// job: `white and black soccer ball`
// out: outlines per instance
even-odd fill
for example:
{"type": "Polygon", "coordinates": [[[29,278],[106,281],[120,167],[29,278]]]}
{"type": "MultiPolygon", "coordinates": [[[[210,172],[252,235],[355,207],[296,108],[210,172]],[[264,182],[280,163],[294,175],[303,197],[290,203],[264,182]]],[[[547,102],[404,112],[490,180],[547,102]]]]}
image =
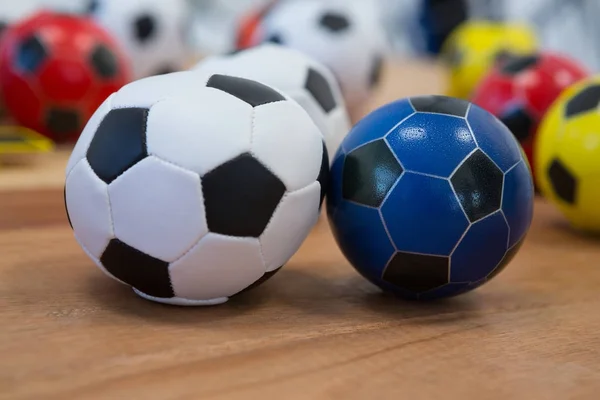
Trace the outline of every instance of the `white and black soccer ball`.
{"type": "Polygon", "coordinates": [[[354,1],[341,0],[337,1],[307,0],[287,0],[275,5],[268,13],[256,34],[260,36],[255,42],[272,42],[297,49],[314,58],[330,68],[338,79],[348,106],[351,111],[362,105],[369,97],[379,82],[383,66],[385,43],[384,30],[375,12],[367,12],[367,8],[354,1]]]}
{"type": "Polygon", "coordinates": [[[320,131],[302,107],[280,92],[256,81],[224,75],[204,75],[188,71],[142,79],[125,86],[106,100],[90,120],[73,150],[66,171],[65,200],[69,219],[77,240],[88,255],[108,275],[133,287],[137,294],[149,300],[176,305],[208,305],[222,303],[232,296],[266,280],[282,267],[299,248],[318,219],[329,173],[328,155],[320,131]]]}
{"type": "Polygon", "coordinates": [[[283,91],[302,106],[313,119],[323,133],[329,154],[334,154],[340,144],[351,128],[350,120],[340,88],[333,74],[327,67],[301,52],[293,49],[271,44],[264,44],[259,46],[230,55],[209,57],[195,66],[193,70],[203,73],[222,73],[254,80],[283,91]]]}
{"type": "Polygon", "coordinates": [[[191,22],[190,8],[186,0],[90,0],[88,12],[91,17],[113,35],[120,43],[131,59],[135,77],[140,78],[183,70],[190,58],[190,49],[188,45],[188,38],[191,22]]]}

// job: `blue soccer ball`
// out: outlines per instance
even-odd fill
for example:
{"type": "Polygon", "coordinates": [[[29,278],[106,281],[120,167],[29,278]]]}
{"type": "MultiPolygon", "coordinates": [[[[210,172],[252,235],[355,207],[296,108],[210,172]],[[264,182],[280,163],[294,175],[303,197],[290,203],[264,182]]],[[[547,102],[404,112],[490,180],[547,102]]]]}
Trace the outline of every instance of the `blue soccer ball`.
{"type": "Polygon", "coordinates": [[[328,196],[328,216],[336,240],[347,259],[363,276],[382,288],[409,299],[429,299],[452,296],[469,291],[483,284],[499,273],[515,255],[523,242],[532,220],[534,191],[530,169],[518,143],[508,129],[490,113],[466,101],[442,96],[423,96],[400,100],[382,107],[361,120],[346,137],[334,158],[328,196]]]}

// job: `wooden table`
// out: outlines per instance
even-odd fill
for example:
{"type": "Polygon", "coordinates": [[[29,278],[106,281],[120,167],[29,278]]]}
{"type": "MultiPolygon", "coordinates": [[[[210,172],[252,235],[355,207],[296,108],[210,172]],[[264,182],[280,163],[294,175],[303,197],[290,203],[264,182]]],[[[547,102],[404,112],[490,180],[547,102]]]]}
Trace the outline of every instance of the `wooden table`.
{"type": "MultiPolygon", "coordinates": [[[[384,295],[356,274],[338,250],[323,219],[298,253],[282,272],[260,288],[219,307],[186,309],[159,305],[139,299],[131,290],[104,277],[77,246],[65,217],[62,196],[62,178],[66,154],[58,152],[35,168],[0,171],[0,399],[9,399],[351,399],[597,399],[600,388],[600,242],[571,231],[554,208],[539,199],[529,239],[513,263],[495,280],[471,294],[438,303],[404,303],[384,295]]],[[[377,100],[381,102],[404,95],[439,91],[440,73],[434,66],[404,65],[393,71],[377,100]]]]}

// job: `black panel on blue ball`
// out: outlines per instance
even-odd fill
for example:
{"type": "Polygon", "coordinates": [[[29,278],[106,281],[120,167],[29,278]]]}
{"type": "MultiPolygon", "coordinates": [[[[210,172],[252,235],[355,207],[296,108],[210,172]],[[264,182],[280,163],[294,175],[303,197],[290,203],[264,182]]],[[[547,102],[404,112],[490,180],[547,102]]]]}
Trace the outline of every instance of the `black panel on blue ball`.
{"type": "Polygon", "coordinates": [[[383,280],[405,290],[416,293],[422,293],[443,286],[449,282],[449,259],[445,257],[398,252],[389,263],[383,274],[383,280]]]}
{"type": "Polygon", "coordinates": [[[465,117],[470,103],[460,99],[443,96],[434,95],[430,96],[419,96],[410,98],[410,101],[416,112],[425,112],[449,115],[461,117],[465,117]]]}
{"type": "Polygon", "coordinates": [[[480,150],[476,150],[472,155],[465,160],[451,178],[452,185],[462,206],[471,222],[474,222],[491,214],[500,208],[502,200],[503,181],[504,177],[502,172],[492,161],[487,155],[480,150]]]}
{"type": "Polygon", "coordinates": [[[403,169],[384,140],[380,139],[365,145],[349,153],[345,160],[343,172],[342,189],[343,197],[348,200],[364,205],[372,207],[379,207],[387,195],[390,189],[396,182],[403,172],[403,169]]]}

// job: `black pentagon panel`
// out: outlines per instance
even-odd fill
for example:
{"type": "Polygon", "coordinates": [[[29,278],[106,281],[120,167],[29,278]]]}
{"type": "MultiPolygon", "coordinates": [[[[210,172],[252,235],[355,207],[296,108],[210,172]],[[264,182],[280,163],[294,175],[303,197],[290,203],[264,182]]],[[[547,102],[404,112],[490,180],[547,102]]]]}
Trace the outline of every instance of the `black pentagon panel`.
{"type": "Polygon", "coordinates": [[[274,33],[267,37],[264,41],[270,43],[276,44],[280,44],[280,45],[284,43],[284,41],[281,35],[276,33],[274,33]]]}
{"type": "Polygon", "coordinates": [[[451,178],[451,183],[462,206],[468,217],[471,222],[475,222],[480,219],[485,217],[498,210],[501,207],[504,176],[502,171],[498,168],[488,156],[480,150],[476,150],[472,155],[465,160],[451,178]]]}
{"type": "Polygon", "coordinates": [[[539,55],[535,54],[526,55],[516,56],[513,55],[505,58],[504,59],[500,68],[500,73],[511,76],[522,72],[536,65],[539,61],[539,55]]]}
{"type": "Polygon", "coordinates": [[[513,108],[499,118],[505,124],[519,142],[523,142],[529,139],[531,136],[532,129],[535,123],[534,119],[529,114],[525,109],[520,107],[518,108],[513,108]]]}
{"type": "Polygon", "coordinates": [[[72,221],[71,220],[67,205],[66,194],[66,187],[65,185],[63,192],[65,208],[65,210],[69,225],[70,225],[71,229],[73,229],[72,221]]]}
{"type": "Polygon", "coordinates": [[[100,179],[109,184],[119,176],[138,162],[147,157],[146,138],[146,132],[148,113],[148,108],[123,108],[112,110],[108,113],[100,124],[91,142],[87,152],[87,159],[91,167],[100,179]]]}
{"type": "Polygon", "coordinates": [[[496,276],[505,269],[514,258],[522,246],[526,238],[524,237],[506,252],[503,258],[497,267],[488,275],[487,280],[490,280],[496,276]]]}
{"type": "Polygon", "coordinates": [[[120,280],[147,295],[159,298],[171,298],[175,296],[172,287],[169,274],[168,263],[150,256],[124,243],[117,239],[112,239],[100,259],[101,264],[105,267],[107,271],[120,280]]]}
{"type": "Polygon", "coordinates": [[[336,107],[335,99],[331,88],[326,78],[316,70],[309,68],[307,77],[305,87],[325,112],[328,113],[336,107]]]}
{"type": "Polygon", "coordinates": [[[285,184],[250,154],[245,153],[208,172],[202,179],[202,183],[208,228],[211,232],[238,237],[259,237],[264,231],[286,190],[285,184]]]}
{"type": "Polygon", "coordinates": [[[220,90],[233,96],[249,104],[254,107],[274,102],[285,101],[285,97],[275,90],[265,85],[255,81],[247,79],[224,75],[216,74],[211,76],[206,85],[206,86],[220,90]]]}
{"type": "Polygon", "coordinates": [[[330,171],[329,164],[329,157],[327,149],[325,144],[323,141],[323,149],[321,166],[319,174],[317,180],[320,184],[321,188],[321,192],[320,199],[321,201],[320,208],[322,204],[326,194],[328,188],[330,171]]]}
{"type": "Polygon", "coordinates": [[[383,66],[384,62],[382,57],[378,56],[374,59],[374,60],[369,77],[369,83],[370,87],[374,87],[378,85],[381,79],[382,74],[383,70],[383,66]]]}
{"type": "Polygon", "coordinates": [[[152,15],[147,14],[141,15],[136,18],[133,24],[134,30],[134,37],[141,43],[145,43],[152,39],[155,34],[157,29],[156,22],[155,18],[152,15]]]}
{"type": "Polygon", "coordinates": [[[82,129],[82,121],[77,111],[68,109],[54,108],[50,108],[46,114],[45,121],[46,127],[54,134],[56,142],[60,142],[64,139],[67,140],[68,136],[82,129]]]}
{"type": "Polygon", "coordinates": [[[21,70],[29,73],[33,73],[38,70],[43,63],[48,58],[48,54],[40,38],[34,35],[25,39],[20,43],[16,52],[16,67],[21,70]]]}
{"type": "Polygon", "coordinates": [[[592,85],[582,90],[573,97],[566,105],[565,116],[567,118],[573,117],[580,114],[595,110],[598,108],[600,101],[600,85],[592,85]]]}
{"type": "Polygon", "coordinates": [[[328,12],[323,14],[319,21],[319,25],[324,28],[332,32],[340,32],[345,30],[350,27],[350,22],[347,16],[341,14],[336,12],[328,12]]]}
{"type": "Polygon", "coordinates": [[[449,261],[448,257],[398,252],[392,259],[385,270],[382,277],[383,280],[398,287],[416,293],[421,293],[429,291],[449,283],[449,261]]]}
{"type": "Polygon", "coordinates": [[[349,153],[346,157],[343,168],[342,189],[343,197],[347,200],[371,207],[379,207],[392,187],[400,177],[403,172],[403,169],[389,148],[385,141],[382,139],[367,144],[349,153]]]}
{"type": "Polygon", "coordinates": [[[555,159],[551,164],[548,170],[548,178],[555,193],[559,198],[567,203],[572,205],[576,203],[577,195],[577,182],[576,178],[559,159],[555,159]]]}
{"type": "Polygon", "coordinates": [[[410,101],[415,111],[420,112],[438,113],[439,114],[451,115],[461,117],[465,117],[469,106],[469,102],[460,99],[438,95],[432,95],[430,96],[419,96],[410,98],[410,101]]]}
{"type": "Polygon", "coordinates": [[[270,279],[281,270],[282,266],[272,271],[268,272],[267,272],[260,278],[252,284],[246,288],[234,295],[234,296],[245,293],[261,285],[270,279]]]}
{"type": "Polygon", "coordinates": [[[90,54],[90,59],[89,61],[92,68],[98,76],[102,78],[107,79],[114,77],[118,72],[118,64],[117,59],[114,53],[104,45],[97,45],[94,49],[90,54]]]}

